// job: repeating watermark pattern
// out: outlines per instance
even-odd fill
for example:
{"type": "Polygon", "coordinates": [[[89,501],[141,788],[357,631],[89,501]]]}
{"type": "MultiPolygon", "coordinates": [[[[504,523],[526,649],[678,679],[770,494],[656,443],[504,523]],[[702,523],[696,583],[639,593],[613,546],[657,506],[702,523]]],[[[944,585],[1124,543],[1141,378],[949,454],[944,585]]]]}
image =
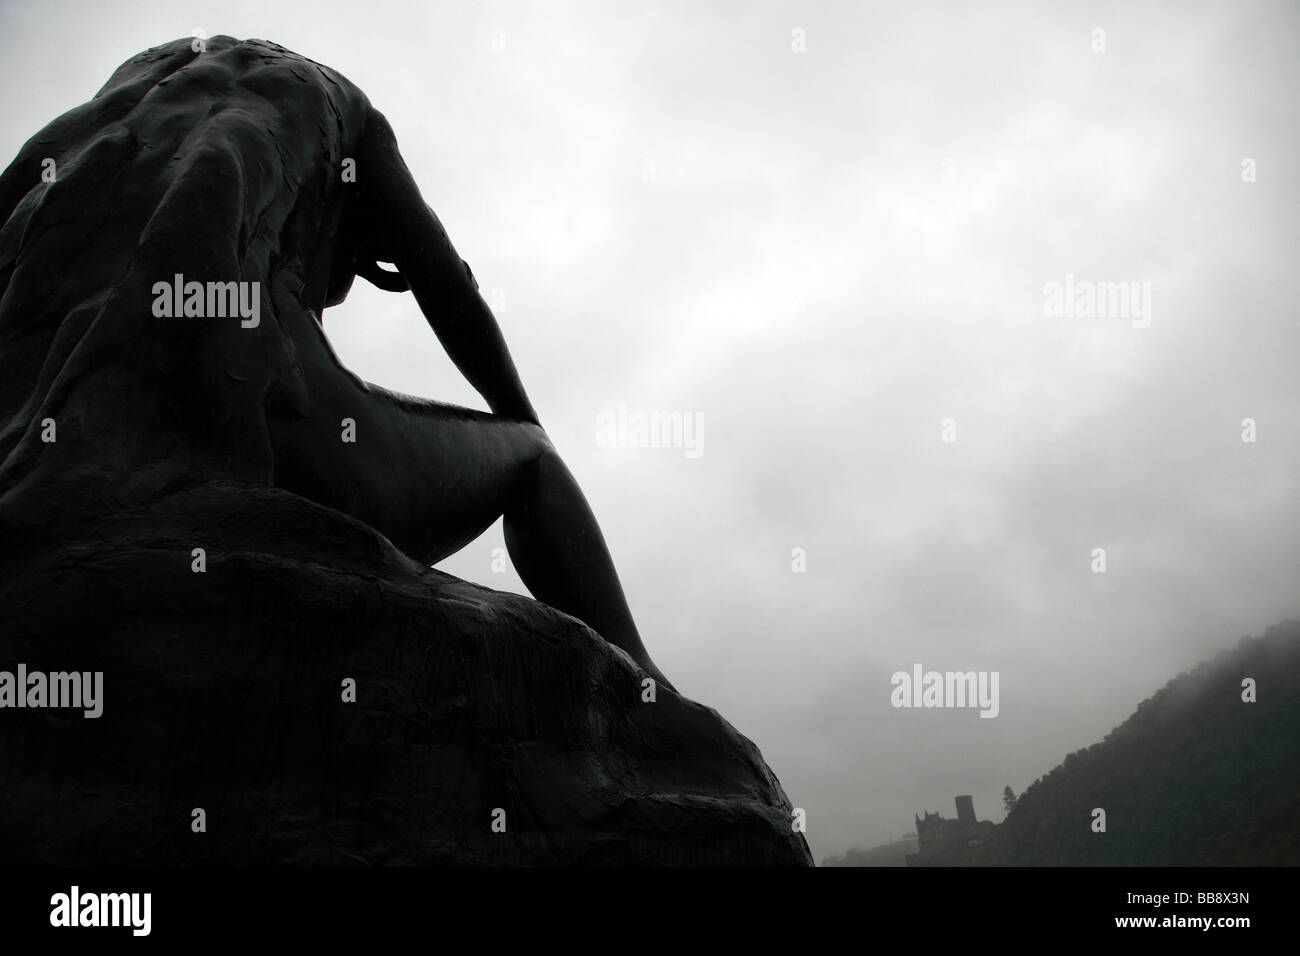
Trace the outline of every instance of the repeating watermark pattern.
{"type": "Polygon", "coordinates": [[[1000,712],[999,695],[1000,671],[981,671],[951,672],[923,671],[921,663],[915,663],[911,672],[897,671],[891,677],[891,705],[895,708],[980,708],[980,718],[996,718],[1000,712]]]}
{"type": "Polygon", "coordinates": [[[1129,319],[1134,328],[1147,328],[1151,323],[1151,281],[1103,281],[1079,280],[1071,273],[1067,273],[1063,282],[1051,281],[1044,284],[1044,315],[1050,318],[1129,319]]]}
{"type": "Polygon", "coordinates": [[[51,907],[50,926],[61,928],[92,927],[130,927],[134,936],[148,936],[151,931],[151,892],[116,893],[82,893],[78,885],[73,884],[68,893],[54,893],[50,899],[51,907]]]}
{"type": "Polygon", "coordinates": [[[603,448],[684,448],[684,456],[689,459],[697,459],[703,455],[703,413],[688,411],[631,411],[626,404],[619,404],[613,409],[602,410],[596,417],[596,444],[603,448]]]}
{"type": "Polygon", "coordinates": [[[151,290],[154,296],[153,315],[160,318],[178,318],[182,317],[215,318],[240,317],[242,328],[256,328],[260,323],[260,281],[201,282],[184,280],[183,274],[176,272],[172,282],[163,281],[155,282],[151,290]]]}
{"type": "Polygon", "coordinates": [[[59,672],[28,671],[25,663],[18,663],[15,672],[0,670],[0,708],[13,708],[82,709],[84,718],[99,718],[103,711],[103,672],[59,672]]]}

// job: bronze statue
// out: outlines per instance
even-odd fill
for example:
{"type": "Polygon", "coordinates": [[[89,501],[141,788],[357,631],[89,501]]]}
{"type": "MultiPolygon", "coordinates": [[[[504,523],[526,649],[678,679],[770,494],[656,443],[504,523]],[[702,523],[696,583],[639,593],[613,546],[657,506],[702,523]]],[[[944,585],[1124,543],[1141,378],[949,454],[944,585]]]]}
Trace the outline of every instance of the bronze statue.
{"type": "Polygon", "coordinates": [[[462,548],[503,515],[508,552],[534,597],[582,620],[666,685],[641,641],[599,527],[580,489],[545,434],[479,286],[410,176],[389,123],[359,89],[335,72],[269,42],[219,37],[175,40],[125,62],[91,101],[62,115],[30,139],[0,180],[0,496],[40,481],[56,487],[64,470],[95,462],[95,493],[123,508],[152,489],[213,475],[279,487],[362,520],[421,563],[432,564],[462,548]],[[390,292],[410,291],[454,363],[490,406],[491,414],[403,395],[363,382],[340,364],[322,330],[322,311],[343,301],[356,275],[390,292]]]}

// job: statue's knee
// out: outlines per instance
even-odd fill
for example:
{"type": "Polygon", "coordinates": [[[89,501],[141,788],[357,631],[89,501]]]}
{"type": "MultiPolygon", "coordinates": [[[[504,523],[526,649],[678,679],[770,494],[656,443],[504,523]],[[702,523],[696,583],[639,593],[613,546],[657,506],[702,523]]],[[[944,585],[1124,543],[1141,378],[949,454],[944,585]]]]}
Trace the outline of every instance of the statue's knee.
{"type": "Polygon", "coordinates": [[[534,496],[551,481],[557,469],[563,466],[558,454],[546,433],[540,426],[530,423],[519,423],[520,435],[523,442],[514,472],[512,496],[530,498],[534,496]]]}
{"type": "Polygon", "coordinates": [[[534,462],[546,462],[552,459],[558,460],[558,454],[545,430],[539,425],[529,422],[521,423],[529,448],[528,460],[534,462]]]}

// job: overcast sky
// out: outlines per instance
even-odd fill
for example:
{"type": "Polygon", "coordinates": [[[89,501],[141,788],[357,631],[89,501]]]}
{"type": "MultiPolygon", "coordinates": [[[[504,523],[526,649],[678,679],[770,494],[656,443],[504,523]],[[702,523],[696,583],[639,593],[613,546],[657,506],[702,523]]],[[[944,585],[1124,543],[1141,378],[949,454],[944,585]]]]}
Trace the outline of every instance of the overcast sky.
{"type": "MultiPolygon", "coordinates": [[[[1021,789],[1073,750],[1094,743],[1176,673],[1297,610],[1300,575],[1300,328],[1291,281],[1300,223],[1295,102],[1300,16],[1292,2],[999,4],[826,2],[536,3],[0,2],[0,163],[53,116],[86,100],[135,52],[195,32],[270,39],[347,75],[391,121],[409,167],[495,308],[532,400],[601,520],[648,649],[683,694],[712,706],[757,743],[807,821],[816,859],[902,835],[923,808],[953,816],[953,795],[973,793],[979,817],[1001,820],[1001,787],[1021,789]],[[1000,672],[1000,713],[892,708],[890,676],[919,662],[927,669],[1000,672]],[[630,412],[680,412],[702,428],[700,449],[601,447],[597,417],[622,405],[630,412]],[[1151,292],[1146,317],[1049,315],[1044,285],[1134,281],[1151,292]],[[1106,548],[1106,573],[1094,572],[1094,548],[1106,548]]],[[[406,392],[484,408],[443,354],[410,295],[384,294],[359,280],[346,304],[324,316],[341,359],[366,379],[406,392]]],[[[489,586],[525,592],[515,574],[491,570],[500,525],[441,567],[489,586]]]]}

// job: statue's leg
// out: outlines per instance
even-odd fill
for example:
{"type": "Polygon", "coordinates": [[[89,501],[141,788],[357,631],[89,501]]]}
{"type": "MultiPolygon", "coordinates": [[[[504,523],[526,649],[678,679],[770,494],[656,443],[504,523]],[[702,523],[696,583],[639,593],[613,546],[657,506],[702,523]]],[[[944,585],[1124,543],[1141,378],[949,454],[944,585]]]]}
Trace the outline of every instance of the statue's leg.
{"type": "Polygon", "coordinates": [[[521,578],[535,598],[580,619],[636,660],[657,682],[672,687],[650,659],[635,626],[605,541],[581,490],[540,426],[487,413],[401,395],[361,382],[341,367],[318,329],[296,339],[311,398],[309,418],[271,421],[277,485],[368,522],[412,558],[431,564],[459,550],[504,514],[507,547],[521,578]]]}
{"type": "Polygon", "coordinates": [[[672,686],[651,660],[635,625],[607,547],[596,520],[575,479],[547,439],[541,451],[518,468],[504,512],[505,538],[513,563],[533,596],[584,621],[612,643],[628,652],[660,685],[672,686]]]}

